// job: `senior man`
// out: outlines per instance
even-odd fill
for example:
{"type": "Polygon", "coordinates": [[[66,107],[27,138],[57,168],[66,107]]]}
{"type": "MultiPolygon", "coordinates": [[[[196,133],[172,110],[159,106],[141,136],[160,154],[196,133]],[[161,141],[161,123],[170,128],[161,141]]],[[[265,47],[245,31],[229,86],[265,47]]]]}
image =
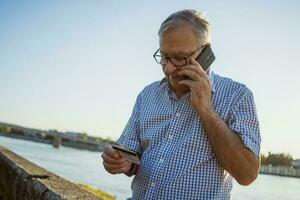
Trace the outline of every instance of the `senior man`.
{"type": "Polygon", "coordinates": [[[104,167],[111,174],[125,173],[129,176],[135,175],[132,184],[132,199],[230,199],[230,194],[232,187],[232,176],[240,185],[248,185],[255,180],[258,174],[260,163],[259,157],[260,147],[260,132],[252,93],[245,85],[215,74],[210,70],[204,71],[199,63],[195,60],[205,47],[210,44],[210,32],[209,23],[202,17],[200,13],[193,10],[183,10],[170,15],[161,25],[158,33],[160,49],[154,54],[156,60],[162,67],[165,77],[160,81],[155,82],[145,87],[143,91],[138,95],[132,114],[125,128],[118,141],[120,145],[137,152],[140,156],[140,165],[128,162],[116,151],[109,144],[102,155],[104,167]]]}

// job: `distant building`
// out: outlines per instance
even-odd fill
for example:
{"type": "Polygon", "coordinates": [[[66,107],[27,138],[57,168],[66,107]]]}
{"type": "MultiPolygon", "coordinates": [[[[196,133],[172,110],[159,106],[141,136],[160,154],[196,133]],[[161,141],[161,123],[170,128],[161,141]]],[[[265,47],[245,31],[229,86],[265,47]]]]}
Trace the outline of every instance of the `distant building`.
{"type": "Polygon", "coordinates": [[[87,135],[85,133],[75,132],[65,132],[65,136],[67,136],[69,138],[74,139],[72,140],[81,139],[79,138],[83,135],[87,135]]]}
{"type": "MultiPolygon", "coordinates": [[[[49,144],[53,144],[53,146],[58,148],[61,145],[74,148],[85,149],[93,151],[103,151],[104,145],[106,141],[99,137],[91,136],[87,135],[87,133],[74,132],[68,131],[70,132],[61,132],[54,129],[51,129],[47,131],[38,129],[28,128],[17,125],[0,122],[0,135],[2,135],[19,139],[31,140],[32,141],[45,143],[49,144]]],[[[1,200],[1,196],[0,199],[1,200]]]]}
{"type": "Polygon", "coordinates": [[[293,168],[298,169],[300,169],[300,159],[297,159],[293,161],[292,164],[293,168]]]}

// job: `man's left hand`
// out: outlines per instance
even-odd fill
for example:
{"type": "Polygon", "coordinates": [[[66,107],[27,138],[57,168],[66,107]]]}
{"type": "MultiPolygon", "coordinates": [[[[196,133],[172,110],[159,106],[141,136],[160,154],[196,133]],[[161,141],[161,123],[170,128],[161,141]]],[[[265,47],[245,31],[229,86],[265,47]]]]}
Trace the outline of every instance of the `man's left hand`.
{"type": "Polygon", "coordinates": [[[190,79],[185,79],[179,82],[181,84],[185,85],[189,87],[191,91],[191,103],[193,108],[197,111],[200,116],[206,112],[207,111],[212,111],[213,107],[211,99],[211,84],[208,76],[197,61],[196,60],[192,58],[191,60],[191,64],[184,66],[178,74],[179,75],[186,76],[190,79]]]}

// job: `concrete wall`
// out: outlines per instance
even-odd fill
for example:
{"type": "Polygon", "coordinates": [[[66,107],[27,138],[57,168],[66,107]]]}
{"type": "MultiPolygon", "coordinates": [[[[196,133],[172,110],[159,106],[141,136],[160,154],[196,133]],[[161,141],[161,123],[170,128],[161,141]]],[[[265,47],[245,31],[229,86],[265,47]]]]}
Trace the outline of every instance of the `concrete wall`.
{"type": "Polygon", "coordinates": [[[0,146],[0,200],[33,200],[37,199],[50,200],[96,200],[101,200],[101,198],[83,189],[79,186],[64,179],[32,163],[21,157],[9,150],[5,148],[0,146]]]}
{"type": "Polygon", "coordinates": [[[300,169],[295,169],[287,167],[276,166],[272,166],[271,165],[267,166],[261,166],[260,171],[260,173],[264,174],[268,174],[284,176],[299,178],[300,178],[300,169]]]}

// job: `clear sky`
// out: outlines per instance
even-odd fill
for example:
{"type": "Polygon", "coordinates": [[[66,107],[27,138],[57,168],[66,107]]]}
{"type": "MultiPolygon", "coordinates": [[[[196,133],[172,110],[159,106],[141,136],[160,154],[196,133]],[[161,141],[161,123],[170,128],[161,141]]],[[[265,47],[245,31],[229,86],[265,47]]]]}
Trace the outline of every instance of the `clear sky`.
{"type": "Polygon", "coordinates": [[[191,8],[203,11],[212,26],[212,46],[217,58],[213,66],[214,72],[246,84],[253,91],[260,121],[262,138],[262,153],[273,152],[288,152],[300,159],[300,132],[298,127],[300,110],[299,76],[300,72],[300,1],[262,1],[258,0],[248,1],[170,1],[153,0],[149,1],[57,1],[0,1],[0,2],[0,121],[41,129],[56,129],[62,131],[77,131],[104,137],[118,138],[130,115],[137,95],[146,85],[163,77],[160,66],[155,63],[151,54],[158,48],[158,39],[157,32],[161,22],[171,13],[186,8],[191,8]]]}

